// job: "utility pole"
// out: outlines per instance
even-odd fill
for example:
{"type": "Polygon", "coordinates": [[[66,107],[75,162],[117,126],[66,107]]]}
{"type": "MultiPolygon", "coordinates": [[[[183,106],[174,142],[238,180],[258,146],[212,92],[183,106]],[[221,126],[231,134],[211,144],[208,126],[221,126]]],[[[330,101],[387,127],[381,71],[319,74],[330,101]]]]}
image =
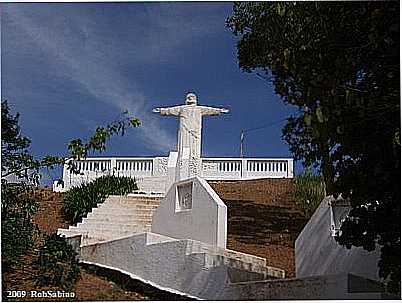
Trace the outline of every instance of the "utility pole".
{"type": "Polygon", "coordinates": [[[244,156],[244,130],[241,130],[240,139],[240,157],[243,158],[244,156]]]}
{"type": "Polygon", "coordinates": [[[240,135],[240,157],[243,158],[244,156],[244,137],[245,133],[253,131],[255,131],[267,128],[281,123],[285,121],[287,119],[282,119],[268,124],[262,125],[261,126],[247,129],[243,130],[242,128],[240,135]]]}

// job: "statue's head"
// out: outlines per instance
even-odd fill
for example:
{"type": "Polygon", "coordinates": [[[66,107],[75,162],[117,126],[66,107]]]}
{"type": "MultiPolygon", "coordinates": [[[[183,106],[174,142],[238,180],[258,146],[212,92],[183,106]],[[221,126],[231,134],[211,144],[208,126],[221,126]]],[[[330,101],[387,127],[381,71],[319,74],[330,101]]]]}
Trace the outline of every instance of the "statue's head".
{"type": "Polygon", "coordinates": [[[188,93],[186,96],[186,100],[185,100],[187,105],[196,105],[197,103],[197,96],[193,93],[188,93]]]}

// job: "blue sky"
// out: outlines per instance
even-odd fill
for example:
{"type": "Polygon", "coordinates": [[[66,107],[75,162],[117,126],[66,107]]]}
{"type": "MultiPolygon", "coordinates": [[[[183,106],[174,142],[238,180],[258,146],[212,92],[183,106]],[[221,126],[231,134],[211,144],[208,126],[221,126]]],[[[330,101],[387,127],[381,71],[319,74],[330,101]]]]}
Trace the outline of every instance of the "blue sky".
{"type": "MultiPolygon", "coordinates": [[[[183,104],[186,92],[193,91],[197,94],[199,104],[230,108],[230,115],[204,118],[202,154],[208,157],[222,157],[239,156],[239,139],[241,130],[260,126],[286,118],[295,108],[285,106],[275,94],[272,85],[263,81],[254,74],[245,73],[239,70],[236,53],[236,38],[225,26],[225,20],[231,14],[232,2],[172,2],[132,3],[41,3],[23,4],[17,3],[1,4],[2,99],[7,99],[14,111],[20,112],[23,133],[32,139],[32,152],[39,157],[47,154],[66,155],[68,140],[88,137],[97,126],[112,121],[125,109],[142,121],[142,127],[132,130],[123,137],[113,138],[105,155],[126,156],[146,156],[167,155],[176,145],[177,120],[172,117],[161,117],[152,113],[152,108],[183,104]]],[[[245,156],[250,157],[290,157],[287,144],[281,140],[281,128],[284,122],[271,127],[247,133],[245,139],[245,156]]],[[[59,177],[57,171],[50,177],[59,177]]]]}

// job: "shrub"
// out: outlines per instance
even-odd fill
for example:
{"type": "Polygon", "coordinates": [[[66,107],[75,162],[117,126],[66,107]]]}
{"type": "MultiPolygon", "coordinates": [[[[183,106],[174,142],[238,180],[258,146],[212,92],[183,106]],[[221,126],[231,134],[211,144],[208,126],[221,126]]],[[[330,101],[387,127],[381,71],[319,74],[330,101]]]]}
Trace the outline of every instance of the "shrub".
{"type": "Polygon", "coordinates": [[[325,184],[322,176],[318,175],[314,175],[311,171],[307,170],[295,178],[295,198],[297,202],[301,205],[304,210],[307,217],[311,217],[320,203],[324,199],[326,195],[325,184]]]}
{"type": "Polygon", "coordinates": [[[63,290],[70,291],[74,286],[80,274],[80,269],[76,258],[77,254],[69,243],[65,239],[60,237],[56,234],[51,235],[46,237],[45,242],[39,252],[39,255],[35,265],[39,269],[39,273],[37,283],[42,286],[54,286],[62,288],[63,290]]]}
{"type": "Polygon", "coordinates": [[[104,202],[108,195],[124,195],[137,189],[137,188],[134,178],[125,177],[107,176],[103,176],[90,183],[71,188],[64,196],[63,201],[64,204],[63,209],[68,218],[74,223],[78,222],[89,212],[100,203],[104,202]]]}

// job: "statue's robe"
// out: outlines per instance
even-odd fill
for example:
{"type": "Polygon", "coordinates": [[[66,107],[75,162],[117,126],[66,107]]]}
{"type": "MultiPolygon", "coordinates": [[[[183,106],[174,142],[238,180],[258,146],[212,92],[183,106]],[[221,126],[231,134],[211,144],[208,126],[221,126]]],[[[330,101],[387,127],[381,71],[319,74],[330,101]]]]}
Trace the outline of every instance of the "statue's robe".
{"type": "Polygon", "coordinates": [[[184,148],[188,148],[190,152],[190,158],[194,159],[195,158],[197,159],[201,157],[201,140],[202,118],[204,116],[215,115],[219,115],[223,109],[204,106],[192,105],[181,105],[183,106],[178,106],[166,108],[160,108],[160,115],[168,115],[179,116],[178,142],[177,147],[179,155],[183,155],[184,148]]]}

